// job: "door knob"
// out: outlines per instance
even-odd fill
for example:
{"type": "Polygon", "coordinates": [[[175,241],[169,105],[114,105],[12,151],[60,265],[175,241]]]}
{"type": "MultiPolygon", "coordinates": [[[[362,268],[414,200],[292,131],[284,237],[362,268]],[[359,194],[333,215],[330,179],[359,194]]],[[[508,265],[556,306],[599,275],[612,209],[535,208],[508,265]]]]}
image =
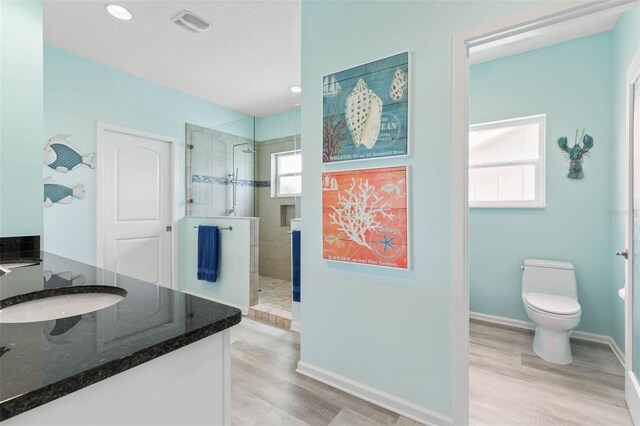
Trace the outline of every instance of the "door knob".
{"type": "Polygon", "coordinates": [[[626,259],[628,259],[628,254],[629,254],[628,250],[623,250],[621,251],[617,251],[616,254],[617,256],[621,256],[625,258],[626,259]]]}

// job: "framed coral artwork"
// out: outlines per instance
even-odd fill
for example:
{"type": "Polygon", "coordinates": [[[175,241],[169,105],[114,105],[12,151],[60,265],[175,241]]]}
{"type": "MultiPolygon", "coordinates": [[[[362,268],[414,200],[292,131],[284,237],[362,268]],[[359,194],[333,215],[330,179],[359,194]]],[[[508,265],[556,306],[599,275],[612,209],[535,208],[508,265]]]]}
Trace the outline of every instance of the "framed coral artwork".
{"type": "Polygon", "coordinates": [[[409,109],[409,51],[323,77],[323,162],[327,163],[395,156],[408,155],[409,109]]]}
{"type": "Polygon", "coordinates": [[[408,166],[388,167],[350,170],[322,173],[323,247],[323,259],[327,260],[403,269],[409,269],[408,212],[408,166]]]}

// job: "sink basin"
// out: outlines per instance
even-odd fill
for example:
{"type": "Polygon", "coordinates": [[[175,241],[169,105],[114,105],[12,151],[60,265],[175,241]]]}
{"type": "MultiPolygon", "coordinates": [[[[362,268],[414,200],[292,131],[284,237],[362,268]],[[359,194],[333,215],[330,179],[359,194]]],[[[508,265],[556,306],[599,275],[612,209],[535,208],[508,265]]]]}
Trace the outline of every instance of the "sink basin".
{"type": "Polygon", "coordinates": [[[126,295],[126,291],[114,287],[98,286],[80,287],[41,291],[0,301],[0,323],[20,323],[46,321],[76,316],[102,309],[122,301],[126,295]],[[26,301],[18,301],[24,299],[26,301]]]}

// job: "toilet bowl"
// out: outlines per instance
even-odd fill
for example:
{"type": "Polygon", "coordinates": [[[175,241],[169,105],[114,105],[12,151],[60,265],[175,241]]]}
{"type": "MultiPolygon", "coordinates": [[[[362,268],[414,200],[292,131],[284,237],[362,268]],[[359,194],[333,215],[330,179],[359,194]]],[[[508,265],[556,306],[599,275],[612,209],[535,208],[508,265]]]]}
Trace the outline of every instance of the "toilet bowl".
{"type": "Polygon", "coordinates": [[[560,364],[568,364],[573,361],[569,337],[572,330],[578,326],[581,316],[581,308],[577,298],[577,287],[573,265],[569,263],[546,260],[529,259],[524,262],[522,278],[522,296],[527,316],[536,325],[533,346],[534,352],[543,359],[550,362],[560,364]]]}

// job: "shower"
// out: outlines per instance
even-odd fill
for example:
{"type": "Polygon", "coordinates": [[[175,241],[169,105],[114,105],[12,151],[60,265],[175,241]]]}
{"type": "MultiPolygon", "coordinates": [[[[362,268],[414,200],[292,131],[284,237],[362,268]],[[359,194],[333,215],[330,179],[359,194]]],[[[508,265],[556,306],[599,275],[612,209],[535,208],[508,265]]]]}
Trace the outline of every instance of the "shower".
{"type": "Polygon", "coordinates": [[[236,167],[235,156],[236,148],[245,146],[246,148],[241,151],[242,153],[249,154],[255,154],[255,150],[251,148],[250,144],[245,142],[240,144],[233,145],[232,150],[232,167],[231,171],[228,176],[232,185],[232,205],[228,212],[227,216],[232,216],[237,217],[237,190],[239,169],[240,168],[236,167]]]}

